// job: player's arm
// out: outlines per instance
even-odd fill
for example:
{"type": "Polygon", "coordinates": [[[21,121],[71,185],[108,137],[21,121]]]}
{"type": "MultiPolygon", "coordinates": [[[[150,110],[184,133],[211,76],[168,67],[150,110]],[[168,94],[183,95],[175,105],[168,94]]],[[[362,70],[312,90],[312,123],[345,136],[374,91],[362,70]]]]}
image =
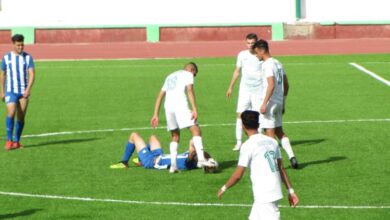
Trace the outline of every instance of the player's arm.
{"type": "Polygon", "coordinates": [[[241,68],[237,67],[236,67],[233,73],[231,81],[228,89],[226,95],[229,99],[230,98],[232,93],[233,88],[240,74],[241,70],[241,68]]]}
{"type": "Polygon", "coordinates": [[[245,172],[245,167],[238,165],[235,171],[229,179],[225,184],[226,185],[223,185],[221,189],[220,188],[217,195],[220,200],[222,196],[225,191],[229,188],[233,186],[238,182],[240,181],[243,176],[245,172]]]}
{"type": "Polygon", "coordinates": [[[266,110],[266,106],[272,95],[275,87],[275,81],[273,76],[271,76],[266,78],[267,80],[268,85],[267,88],[265,97],[260,109],[260,113],[262,113],[264,114],[266,110]]]}
{"type": "Polygon", "coordinates": [[[154,113],[151,122],[152,127],[154,128],[158,126],[159,120],[159,114],[162,101],[166,93],[165,91],[161,90],[156,100],[155,104],[154,113]]]}
{"type": "Polygon", "coordinates": [[[283,89],[284,93],[283,104],[283,108],[282,112],[284,115],[285,111],[285,104],[289,89],[289,84],[288,79],[286,74],[283,74],[283,89]]]}
{"type": "Polygon", "coordinates": [[[277,159],[279,171],[280,171],[281,178],[285,185],[288,191],[289,195],[289,201],[291,206],[295,208],[298,203],[299,203],[299,199],[295,192],[294,191],[292,187],[292,185],[288,177],[287,173],[284,168],[283,164],[282,159],[277,159]]]}
{"type": "Polygon", "coordinates": [[[191,120],[192,119],[196,120],[198,116],[196,104],[195,97],[194,89],[193,88],[193,84],[188,84],[186,88],[187,88],[187,92],[188,96],[192,109],[192,116],[191,120]]]}
{"type": "Polygon", "coordinates": [[[35,77],[35,72],[34,68],[29,68],[28,70],[29,78],[27,87],[25,93],[23,95],[24,98],[28,98],[30,95],[32,87],[34,83],[35,77]]]}

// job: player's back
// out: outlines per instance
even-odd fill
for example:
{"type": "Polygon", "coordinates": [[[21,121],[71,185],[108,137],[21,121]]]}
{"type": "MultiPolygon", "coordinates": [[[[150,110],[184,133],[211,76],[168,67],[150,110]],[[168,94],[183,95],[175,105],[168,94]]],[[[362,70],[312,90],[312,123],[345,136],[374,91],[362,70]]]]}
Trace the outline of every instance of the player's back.
{"type": "Polygon", "coordinates": [[[260,202],[269,202],[278,200],[282,198],[281,185],[281,179],[276,159],[280,157],[280,153],[277,142],[273,139],[267,136],[261,134],[257,134],[252,136],[241,146],[240,160],[241,158],[241,154],[249,158],[250,175],[252,183],[253,190],[255,201],[260,202]]]}
{"type": "Polygon", "coordinates": [[[162,90],[166,92],[166,95],[164,107],[167,109],[175,109],[179,108],[188,107],[188,103],[186,95],[186,87],[194,83],[194,77],[192,73],[184,70],[180,70],[175,72],[174,72],[167,76],[163,85],[162,90]]]}

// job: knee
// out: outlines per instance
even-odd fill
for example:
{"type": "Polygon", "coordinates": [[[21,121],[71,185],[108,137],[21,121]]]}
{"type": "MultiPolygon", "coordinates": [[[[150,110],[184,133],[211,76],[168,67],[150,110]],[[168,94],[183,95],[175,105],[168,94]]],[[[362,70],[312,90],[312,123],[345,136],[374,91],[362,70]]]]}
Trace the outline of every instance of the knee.
{"type": "Polygon", "coordinates": [[[139,137],[139,134],[136,132],[132,132],[129,137],[129,141],[133,141],[135,138],[139,137]]]}

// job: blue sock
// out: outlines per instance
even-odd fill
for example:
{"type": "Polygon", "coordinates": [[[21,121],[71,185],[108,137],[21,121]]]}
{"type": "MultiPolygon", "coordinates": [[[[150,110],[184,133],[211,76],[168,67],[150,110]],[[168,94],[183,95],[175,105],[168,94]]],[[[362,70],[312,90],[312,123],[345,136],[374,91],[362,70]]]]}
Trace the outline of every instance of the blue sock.
{"type": "Polygon", "coordinates": [[[128,163],[129,160],[133,153],[135,149],[135,145],[133,143],[129,142],[126,145],[125,151],[124,154],[122,161],[123,162],[128,163]]]}
{"type": "Polygon", "coordinates": [[[8,140],[12,141],[13,140],[12,138],[14,127],[14,120],[13,116],[12,118],[7,116],[6,119],[6,124],[7,136],[8,140]]]}
{"type": "Polygon", "coordinates": [[[15,137],[15,141],[18,142],[20,141],[21,136],[24,126],[24,122],[18,121],[16,122],[15,137]]]}

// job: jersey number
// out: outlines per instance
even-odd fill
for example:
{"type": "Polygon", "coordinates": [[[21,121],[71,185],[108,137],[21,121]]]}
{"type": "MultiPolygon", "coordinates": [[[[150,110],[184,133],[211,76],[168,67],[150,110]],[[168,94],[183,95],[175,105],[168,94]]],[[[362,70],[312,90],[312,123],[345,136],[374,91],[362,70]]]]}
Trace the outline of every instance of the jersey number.
{"type": "Polygon", "coordinates": [[[264,156],[268,161],[270,168],[272,172],[276,172],[279,171],[277,164],[275,153],[274,151],[267,151],[264,155],[264,156]]]}
{"type": "Polygon", "coordinates": [[[177,76],[176,76],[169,78],[167,82],[167,90],[169,91],[175,89],[177,80],[177,76]]]}
{"type": "Polygon", "coordinates": [[[278,68],[277,71],[277,83],[278,85],[282,84],[283,80],[283,73],[282,69],[278,68]]]}

